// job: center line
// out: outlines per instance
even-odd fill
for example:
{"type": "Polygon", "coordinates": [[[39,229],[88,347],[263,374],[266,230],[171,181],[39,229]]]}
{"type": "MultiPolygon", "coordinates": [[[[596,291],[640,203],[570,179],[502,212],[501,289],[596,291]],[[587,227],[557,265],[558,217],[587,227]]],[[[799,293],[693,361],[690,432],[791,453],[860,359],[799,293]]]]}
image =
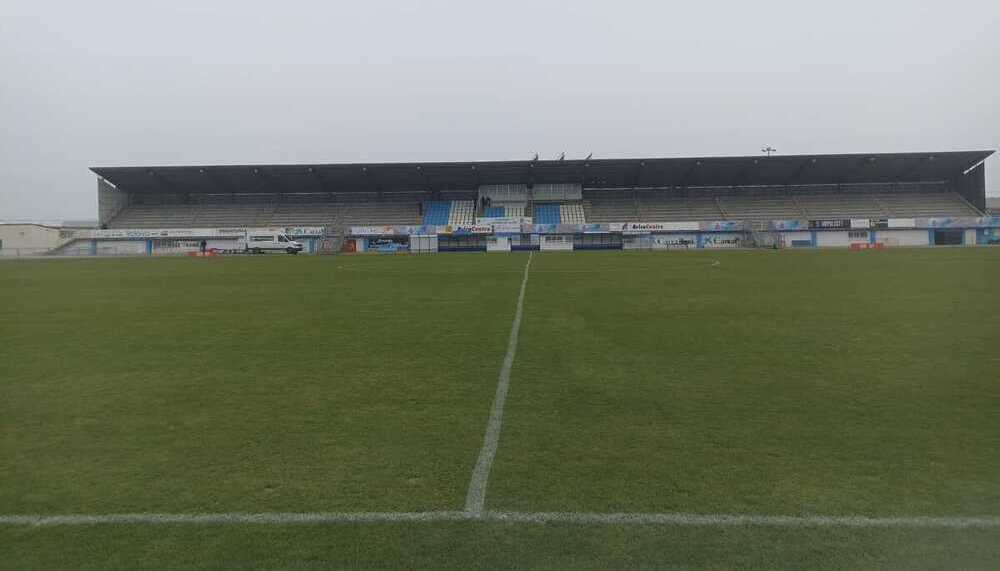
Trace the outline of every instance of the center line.
{"type": "Polygon", "coordinates": [[[488,479],[497,449],[502,426],[504,407],[510,381],[510,375],[516,352],[519,332],[523,311],[523,304],[532,256],[530,251],[525,267],[505,357],[499,374],[499,378],[489,420],[476,466],[473,471],[466,498],[465,512],[481,513],[484,508],[488,479]]]}

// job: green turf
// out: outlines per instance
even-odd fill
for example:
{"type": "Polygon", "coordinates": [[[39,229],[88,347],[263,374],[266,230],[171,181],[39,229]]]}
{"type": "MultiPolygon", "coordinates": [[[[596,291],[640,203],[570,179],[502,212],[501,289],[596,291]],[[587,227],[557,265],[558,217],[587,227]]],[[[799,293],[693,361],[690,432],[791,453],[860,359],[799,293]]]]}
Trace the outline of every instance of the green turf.
{"type": "Polygon", "coordinates": [[[428,524],[367,524],[357,525],[86,527],[40,528],[0,528],[0,566],[15,569],[131,570],[136,569],[356,569],[360,568],[453,569],[692,569],[995,569],[1000,567],[1000,530],[885,530],[668,527],[596,527],[450,523],[428,524]]]}
{"type": "MultiPolygon", "coordinates": [[[[994,287],[1000,282],[1000,250],[954,248],[937,250],[542,254],[534,256],[500,446],[488,489],[487,508],[497,510],[900,515],[1000,515],[1000,320],[994,287]]],[[[398,257],[71,260],[0,263],[0,513],[460,510],[488,417],[526,255],[441,255],[398,257]]],[[[0,528],[0,565],[17,568],[194,567],[617,567],[626,566],[763,567],[997,567],[1000,539],[995,531],[874,530],[570,526],[455,523],[416,524],[0,528]]]]}
{"type": "Polygon", "coordinates": [[[995,288],[1000,279],[1000,251],[951,249],[877,252],[758,252],[646,255],[540,256],[534,262],[505,424],[487,507],[518,510],[735,512],[777,514],[960,515],[1000,514],[1000,321],[995,288]]]}
{"type": "Polygon", "coordinates": [[[54,261],[0,264],[3,340],[0,344],[4,397],[0,403],[4,448],[0,469],[0,505],[4,513],[89,513],[131,511],[405,510],[460,509],[506,346],[523,261],[510,257],[443,256],[430,262],[416,258],[297,259],[290,257],[227,259],[161,259],[54,261]]]}

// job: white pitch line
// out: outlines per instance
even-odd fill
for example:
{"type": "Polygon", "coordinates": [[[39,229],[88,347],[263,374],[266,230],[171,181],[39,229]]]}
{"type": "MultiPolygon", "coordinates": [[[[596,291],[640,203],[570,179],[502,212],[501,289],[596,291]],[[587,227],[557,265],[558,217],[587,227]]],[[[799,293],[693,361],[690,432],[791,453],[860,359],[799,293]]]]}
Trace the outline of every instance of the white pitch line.
{"type": "Polygon", "coordinates": [[[466,497],[465,510],[471,513],[481,513],[484,507],[489,475],[497,449],[502,426],[504,406],[510,383],[510,375],[516,352],[519,332],[523,311],[523,305],[532,257],[530,252],[524,270],[522,282],[517,302],[506,353],[501,369],[489,420],[484,437],[483,445],[473,472],[466,497]]]}
{"type": "Polygon", "coordinates": [[[0,516],[0,524],[45,526],[58,525],[137,524],[271,524],[403,522],[440,521],[468,519],[468,514],[458,511],[452,512],[436,511],[434,512],[274,512],[256,513],[234,512],[210,513],[127,513],[94,515],[78,514],[54,515],[12,515],[0,516]]]}
{"type": "Polygon", "coordinates": [[[880,517],[852,515],[830,516],[821,515],[793,516],[746,514],[630,513],[448,511],[423,512],[307,512],[241,513],[130,513],[91,515],[79,514],[53,515],[0,515],[0,525],[47,526],[164,524],[187,524],[202,525],[225,524],[331,524],[447,522],[452,521],[534,524],[683,526],[730,527],[827,528],[834,527],[853,528],[995,529],[1000,528],[1000,516],[940,517],[926,516],[880,517]]]}
{"type": "Polygon", "coordinates": [[[1000,528],[1000,516],[953,516],[937,517],[929,516],[875,517],[855,515],[831,516],[825,515],[791,516],[750,514],[636,513],[526,512],[486,512],[486,519],[522,523],[558,523],[592,525],[646,525],[701,526],[719,527],[730,526],[779,527],[801,528],[806,527],[893,528],[1000,528]]]}

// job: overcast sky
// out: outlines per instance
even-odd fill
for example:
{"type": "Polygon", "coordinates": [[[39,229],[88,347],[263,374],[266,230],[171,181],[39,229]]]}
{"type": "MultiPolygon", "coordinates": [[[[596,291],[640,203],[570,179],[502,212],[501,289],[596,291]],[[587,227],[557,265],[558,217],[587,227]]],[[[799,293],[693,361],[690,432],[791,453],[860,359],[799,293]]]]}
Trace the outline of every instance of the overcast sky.
{"type": "MultiPolygon", "coordinates": [[[[525,159],[537,150],[543,157],[611,157],[755,154],[766,144],[784,154],[989,149],[1000,148],[1000,1],[674,2],[577,1],[434,1],[276,2],[272,1],[58,2],[0,0],[0,219],[96,218],[96,178],[86,167],[127,165],[525,159]]],[[[988,192],[1000,194],[1000,158],[987,162],[988,192]]]]}

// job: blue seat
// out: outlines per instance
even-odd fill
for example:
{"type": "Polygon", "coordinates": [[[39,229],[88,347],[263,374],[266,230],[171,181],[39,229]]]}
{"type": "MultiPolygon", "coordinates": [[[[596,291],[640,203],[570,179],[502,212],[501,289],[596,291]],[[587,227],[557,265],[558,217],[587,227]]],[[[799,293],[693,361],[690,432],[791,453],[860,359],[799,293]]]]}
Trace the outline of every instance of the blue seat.
{"type": "Polygon", "coordinates": [[[485,217],[494,218],[505,217],[505,207],[487,207],[484,213],[485,217]]]}
{"type": "Polygon", "coordinates": [[[561,223],[560,208],[558,204],[537,204],[534,208],[534,222],[538,224],[557,224],[561,223]]]}
{"type": "Polygon", "coordinates": [[[425,225],[440,226],[447,225],[449,219],[451,208],[451,201],[430,201],[425,204],[423,223],[425,225]]]}

